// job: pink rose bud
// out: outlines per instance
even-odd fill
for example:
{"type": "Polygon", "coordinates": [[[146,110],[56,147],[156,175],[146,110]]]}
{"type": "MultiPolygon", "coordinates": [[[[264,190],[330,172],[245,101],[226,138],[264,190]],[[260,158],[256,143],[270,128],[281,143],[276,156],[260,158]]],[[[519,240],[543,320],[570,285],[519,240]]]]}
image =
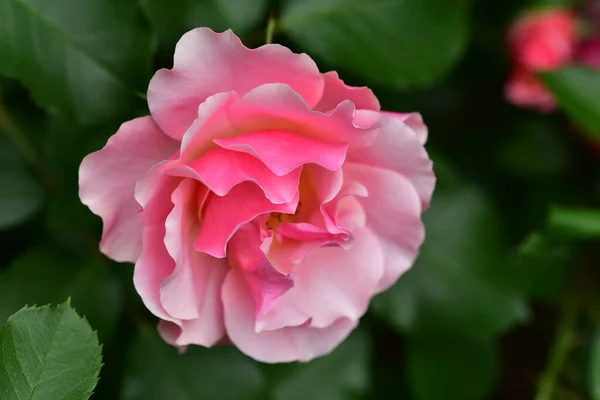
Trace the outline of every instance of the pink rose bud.
{"type": "Polygon", "coordinates": [[[505,88],[505,95],[509,102],[517,106],[525,108],[533,108],[543,113],[552,112],[555,108],[555,102],[551,93],[547,90],[536,76],[532,73],[522,69],[518,69],[512,73],[507,82],[505,88]]]}
{"type": "Polygon", "coordinates": [[[355,328],[373,296],[391,286],[413,264],[425,235],[420,213],[428,207],[435,184],[432,163],[424,147],[428,132],[419,114],[381,114],[378,100],[368,88],[346,86],[335,72],[321,73],[312,59],[274,43],[250,50],[230,31],[220,34],[203,27],[186,33],[176,46],[173,68],[158,71],[151,80],[147,93],[150,115],[124,123],[102,149],[84,158],[79,171],[80,199],[104,221],[100,250],[113,260],[135,262],[134,283],[147,308],[161,320],[158,329],[165,341],[180,347],[194,344],[211,347],[227,339],[244,353],[263,362],[305,361],[329,353],[355,328]]]}
{"type": "Polygon", "coordinates": [[[576,57],[577,62],[588,66],[594,68],[600,69],[600,37],[596,37],[598,38],[589,39],[581,41],[578,47],[576,57]]]}
{"type": "Polygon", "coordinates": [[[568,9],[555,8],[530,12],[517,20],[510,30],[509,35],[509,42],[511,54],[515,63],[523,68],[531,70],[551,70],[559,68],[571,60],[577,39],[576,18],[568,9]]]}

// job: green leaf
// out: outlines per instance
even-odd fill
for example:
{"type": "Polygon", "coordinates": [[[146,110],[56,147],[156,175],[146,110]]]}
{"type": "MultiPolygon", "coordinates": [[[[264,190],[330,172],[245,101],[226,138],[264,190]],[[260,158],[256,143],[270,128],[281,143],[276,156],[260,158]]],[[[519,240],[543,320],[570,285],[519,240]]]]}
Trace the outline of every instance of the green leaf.
{"type": "Polygon", "coordinates": [[[240,36],[260,24],[262,20],[266,19],[267,5],[267,0],[139,0],[140,4],[152,26],[156,29],[161,43],[171,48],[185,32],[197,27],[208,27],[216,31],[222,31],[231,28],[240,36]]]}
{"type": "Polygon", "coordinates": [[[600,237],[600,209],[573,208],[559,207],[555,207],[551,209],[548,220],[548,227],[553,231],[565,236],[580,239],[590,239],[600,237]]]}
{"type": "Polygon", "coordinates": [[[239,33],[248,31],[251,28],[258,25],[262,20],[266,20],[267,2],[266,0],[215,0],[217,5],[221,12],[230,23],[233,30],[239,33]]]}
{"type": "Polygon", "coordinates": [[[126,400],[177,400],[200,399],[238,400],[257,399],[264,389],[265,380],[257,363],[246,357],[233,347],[221,346],[209,349],[198,346],[191,346],[182,354],[178,354],[177,349],[164,343],[153,329],[141,329],[129,352],[122,398],[126,400]]]}
{"type": "Polygon", "coordinates": [[[88,399],[97,383],[101,364],[101,348],[96,334],[85,320],[78,316],[68,302],[57,307],[24,308],[9,318],[8,322],[0,332],[0,398],[8,400],[79,400],[88,399]]]}
{"type": "Polygon", "coordinates": [[[38,182],[25,172],[21,171],[18,172],[0,171],[0,229],[4,229],[12,227],[32,217],[38,211],[42,204],[43,196],[43,192],[38,182]]]}
{"type": "Polygon", "coordinates": [[[468,1],[421,0],[288,0],[284,2],[281,21],[281,29],[310,54],[325,61],[330,67],[348,69],[375,83],[390,84],[398,87],[426,85],[441,77],[454,66],[465,48],[467,37],[468,1]]]}
{"type": "Polygon", "coordinates": [[[596,331],[592,344],[590,359],[590,363],[588,379],[589,385],[589,391],[591,395],[592,400],[600,400],[600,331],[596,331]]]}
{"type": "Polygon", "coordinates": [[[424,215],[426,230],[426,239],[416,263],[390,290],[378,296],[373,303],[373,310],[383,319],[402,332],[435,332],[440,331],[475,337],[488,337],[505,330],[526,317],[526,309],[516,284],[512,269],[507,268],[499,221],[488,199],[475,187],[463,181],[446,165],[438,161],[434,163],[438,181],[431,207],[424,215]]]}
{"type": "Polygon", "coordinates": [[[82,266],[70,255],[60,255],[48,249],[41,248],[32,251],[12,262],[9,266],[0,276],[0,327],[4,323],[5,319],[25,305],[55,303],[61,302],[70,296],[75,307],[99,330],[100,336],[104,339],[109,338],[115,327],[121,308],[121,287],[117,279],[110,274],[104,265],[92,264],[82,266]]]}
{"type": "Polygon", "coordinates": [[[416,337],[409,340],[408,349],[408,371],[409,381],[416,400],[479,400],[488,399],[491,393],[498,369],[498,356],[496,346],[490,341],[476,341],[443,336],[435,337],[416,337]]]}
{"type": "Polygon", "coordinates": [[[515,256],[515,273],[525,293],[531,296],[550,299],[562,292],[569,281],[568,273],[576,262],[573,246],[563,240],[558,240],[547,232],[532,232],[524,240],[515,256]]]}
{"type": "Polygon", "coordinates": [[[600,95],[600,71],[595,70],[583,67],[571,66],[558,71],[545,73],[541,75],[543,80],[554,95],[560,107],[579,125],[583,128],[593,137],[597,139],[600,138],[600,95]]]}
{"type": "Polygon", "coordinates": [[[149,35],[142,26],[135,3],[127,1],[85,0],[0,0],[0,73],[19,80],[29,88],[37,102],[51,111],[58,111],[85,124],[95,122],[125,111],[135,99],[135,91],[143,90],[147,83],[150,70],[151,50],[149,35]]]}
{"type": "Polygon", "coordinates": [[[528,179],[538,179],[556,176],[565,171],[569,165],[571,157],[570,150],[565,140],[565,136],[552,121],[545,117],[528,117],[513,128],[500,150],[498,155],[500,163],[504,169],[516,176],[528,179]]]}
{"type": "Polygon", "coordinates": [[[359,330],[354,332],[350,337],[329,355],[312,361],[308,363],[294,363],[282,365],[272,366],[274,380],[271,391],[274,400],[301,400],[305,399],[318,400],[342,400],[354,398],[366,392],[370,385],[369,362],[370,351],[367,334],[359,330]]]}

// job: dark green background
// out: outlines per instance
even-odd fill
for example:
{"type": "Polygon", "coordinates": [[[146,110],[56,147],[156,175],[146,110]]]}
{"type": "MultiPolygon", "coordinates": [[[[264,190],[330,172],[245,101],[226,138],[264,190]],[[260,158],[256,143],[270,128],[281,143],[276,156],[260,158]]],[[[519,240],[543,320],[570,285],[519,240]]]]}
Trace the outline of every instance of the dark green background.
{"type": "Polygon", "coordinates": [[[542,76],[565,112],[545,116],[512,107],[503,98],[503,84],[511,67],[505,46],[506,28],[514,17],[532,3],[524,1],[409,0],[0,0],[0,324],[24,305],[61,303],[67,298],[98,332],[105,360],[95,399],[274,399],[391,399],[424,400],[533,399],[542,376],[554,386],[553,397],[541,397],[537,400],[600,400],[600,336],[595,333],[600,317],[599,264],[600,210],[600,151],[592,145],[600,142],[600,73],[574,66],[542,76]],[[274,41],[311,55],[323,71],[335,69],[348,84],[371,86],[386,111],[421,111],[431,131],[427,147],[434,161],[438,184],[430,210],[424,216],[428,236],[415,265],[393,288],[375,298],[359,329],[331,355],[306,364],[260,365],[231,347],[193,348],[181,356],[157,337],[154,318],[145,310],[132,286],[132,266],[115,264],[97,252],[101,223],[77,198],[77,168],[84,155],[100,148],[123,121],[148,113],[144,93],[154,70],[171,66],[175,42],[186,30],[205,25],[219,31],[232,28],[250,48],[263,44],[269,14],[278,21],[274,41]],[[555,348],[566,331],[569,339],[566,346],[555,348]],[[557,327],[562,319],[566,327],[556,340],[557,327]]]}

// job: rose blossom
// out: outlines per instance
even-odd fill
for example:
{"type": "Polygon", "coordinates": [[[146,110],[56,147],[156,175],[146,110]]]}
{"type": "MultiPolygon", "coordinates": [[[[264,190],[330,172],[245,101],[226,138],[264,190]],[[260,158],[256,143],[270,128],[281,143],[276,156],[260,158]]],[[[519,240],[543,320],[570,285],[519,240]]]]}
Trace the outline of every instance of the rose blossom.
{"type": "Polygon", "coordinates": [[[510,102],[518,106],[537,109],[543,112],[552,111],[555,107],[555,103],[551,94],[536,77],[535,72],[553,70],[562,67],[572,59],[577,41],[576,20],[575,16],[568,10],[560,8],[553,8],[530,12],[521,17],[509,29],[509,48],[514,66],[514,70],[511,74],[505,86],[505,95],[510,102]]]}
{"type": "Polygon", "coordinates": [[[509,31],[509,44],[512,56],[516,64],[531,71],[540,71],[557,69],[571,60],[577,40],[576,19],[573,13],[566,9],[553,8],[548,10],[533,11],[518,19],[509,31]]]}
{"type": "Polygon", "coordinates": [[[150,115],[124,123],[103,149],[87,156],[80,165],[79,180],[81,201],[104,221],[100,250],[114,260],[135,262],[134,284],[148,309],[161,319],[158,329],[164,340],[176,346],[197,345],[212,346],[225,339],[253,358],[267,362],[306,360],[328,353],[355,328],[373,296],[391,286],[413,263],[425,235],[420,215],[429,204],[435,182],[431,162],[423,146],[428,132],[419,114],[380,113],[378,100],[368,88],[347,87],[334,71],[321,74],[312,59],[272,43],[250,51],[230,30],[220,35],[202,27],[186,33],[176,46],[173,69],[157,71],[147,90],[150,115]]]}

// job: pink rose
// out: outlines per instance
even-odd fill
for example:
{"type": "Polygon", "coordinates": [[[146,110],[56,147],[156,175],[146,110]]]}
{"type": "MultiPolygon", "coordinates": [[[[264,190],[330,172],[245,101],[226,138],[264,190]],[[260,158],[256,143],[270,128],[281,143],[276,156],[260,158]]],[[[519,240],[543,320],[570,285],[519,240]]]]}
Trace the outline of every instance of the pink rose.
{"type": "Polygon", "coordinates": [[[334,71],[323,74],[306,54],[295,54],[280,45],[266,45],[250,51],[231,31],[219,34],[203,28],[186,33],[176,46],[173,70],[159,70],[149,84],[148,101],[151,115],[125,122],[104,148],[84,158],[79,171],[80,198],[105,223],[100,249],[113,260],[135,262],[134,284],[148,309],[161,319],[158,329],[165,340],[176,346],[197,345],[210,346],[227,339],[254,359],[269,362],[308,360],[332,351],[356,326],[373,296],[391,286],[413,263],[425,235],[420,215],[429,204],[435,182],[432,164],[423,146],[428,132],[418,114],[380,114],[378,100],[368,88],[347,87],[334,71]]]}
{"type": "Polygon", "coordinates": [[[569,10],[558,8],[531,12],[520,18],[516,22],[511,28],[509,34],[509,42],[511,53],[515,63],[520,67],[534,71],[558,69],[571,60],[577,40],[576,18],[569,10]]]}
{"type": "Polygon", "coordinates": [[[532,73],[521,69],[513,72],[509,78],[505,86],[505,95],[509,102],[517,106],[536,109],[543,113],[547,113],[553,111],[556,106],[555,101],[551,93],[547,90],[539,79],[532,73]]]}
{"type": "Polygon", "coordinates": [[[542,112],[549,112],[555,109],[555,102],[551,94],[543,85],[535,75],[535,72],[552,70],[560,68],[572,60],[577,42],[576,17],[568,10],[560,8],[554,8],[530,12],[517,20],[509,30],[509,46],[514,65],[514,69],[505,86],[505,95],[508,101],[517,106],[536,109],[542,112]]]}
{"type": "Polygon", "coordinates": [[[588,66],[596,69],[600,69],[600,37],[584,40],[579,44],[576,57],[577,62],[588,66]]]}

